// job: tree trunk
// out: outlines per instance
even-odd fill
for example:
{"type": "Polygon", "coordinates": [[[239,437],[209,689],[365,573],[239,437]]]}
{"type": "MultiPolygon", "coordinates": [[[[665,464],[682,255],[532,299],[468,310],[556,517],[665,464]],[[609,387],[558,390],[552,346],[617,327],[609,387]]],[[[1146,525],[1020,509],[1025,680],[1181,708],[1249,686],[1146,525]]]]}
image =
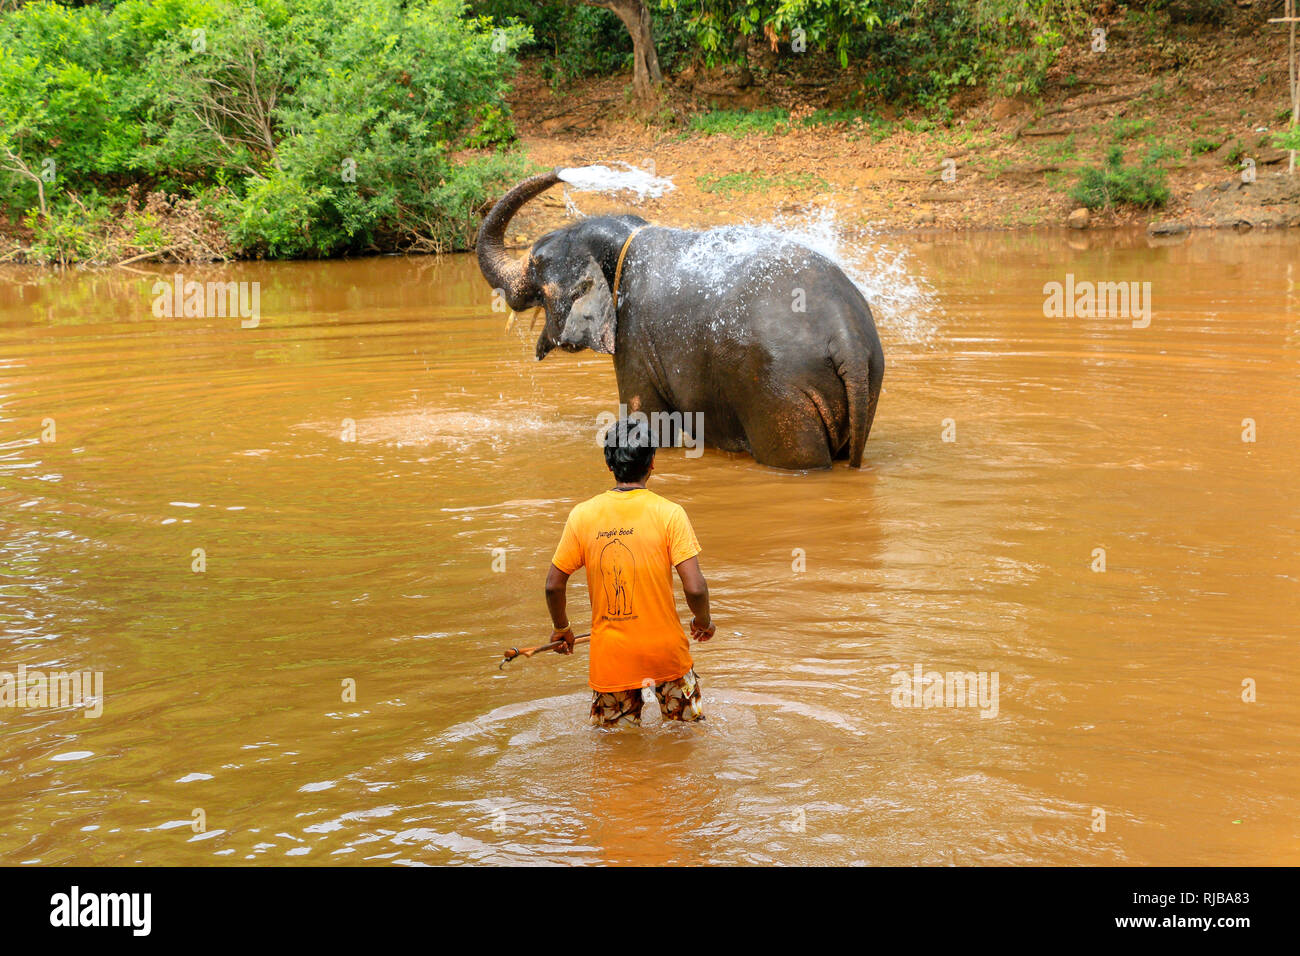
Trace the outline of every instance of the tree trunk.
{"type": "Polygon", "coordinates": [[[637,99],[646,102],[653,100],[662,81],[662,76],[653,40],[651,16],[645,0],[582,0],[589,4],[611,10],[619,17],[632,39],[634,60],[633,87],[637,99]]]}
{"type": "Polygon", "coordinates": [[[6,157],[9,161],[8,169],[32,181],[36,186],[38,194],[39,209],[42,219],[48,219],[48,213],[43,181],[40,174],[33,171],[22,159],[19,155],[13,152],[10,148],[6,147],[5,152],[6,157]]]}
{"type": "MultiPolygon", "coordinates": [[[[1289,70],[1290,90],[1292,102],[1292,119],[1293,129],[1300,126],[1300,66],[1297,61],[1296,40],[1296,15],[1295,0],[1287,0],[1285,13],[1285,17],[1289,19],[1289,70]]],[[[1293,149],[1289,151],[1288,168],[1288,173],[1294,176],[1296,169],[1297,150],[1293,149]]]]}
{"type": "Polygon", "coordinates": [[[740,88],[747,89],[755,83],[749,65],[750,35],[743,33],[738,33],[733,48],[737,56],[740,71],[737,84],[740,88]]]}

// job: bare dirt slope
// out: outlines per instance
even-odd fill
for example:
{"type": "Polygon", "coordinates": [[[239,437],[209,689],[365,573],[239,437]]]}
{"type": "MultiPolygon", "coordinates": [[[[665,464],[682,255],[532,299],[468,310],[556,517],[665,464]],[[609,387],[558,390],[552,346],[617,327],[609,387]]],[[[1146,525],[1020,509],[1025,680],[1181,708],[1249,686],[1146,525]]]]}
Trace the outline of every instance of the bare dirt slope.
{"type": "MultiPolygon", "coordinates": [[[[989,98],[973,88],[950,101],[954,116],[948,126],[878,105],[876,121],[806,127],[801,121],[819,107],[835,107],[845,92],[841,81],[811,82],[756,69],[757,83],[743,88],[726,72],[673,76],[652,119],[640,118],[625,93],[626,77],[601,78],[553,91],[528,64],[518,78],[513,104],[521,136],[532,160],[542,167],[616,161],[648,167],[675,180],[677,190],[636,210],[649,218],[688,226],[763,219],[808,205],[832,206],[845,227],[877,230],[1012,228],[1063,223],[1079,204],[1068,196],[1082,166],[1099,164],[1112,145],[1121,145],[1130,164],[1152,153],[1167,172],[1171,198],[1165,208],[1109,210],[1089,216],[1091,227],[1161,221],[1168,226],[1300,226],[1300,177],[1285,176],[1287,154],[1270,144],[1289,116],[1284,29],[1262,23],[1261,11],[1245,11],[1228,26],[1182,28],[1174,35],[1159,35],[1117,22],[1107,24],[1107,50],[1094,53],[1085,37],[1067,47],[1054,67],[1041,102],[989,98]],[[690,116],[714,108],[775,108],[789,109],[792,121],[785,131],[738,136],[691,131],[690,116]],[[1243,163],[1254,160],[1255,183],[1242,182],[1243,163]]],[[[566,220],[564,197],[556,190],[519,216],[510,238],[525,241],[566,220]]],[[[629,207],[587,194],[575,198],[587,214],[629,207]]]]}

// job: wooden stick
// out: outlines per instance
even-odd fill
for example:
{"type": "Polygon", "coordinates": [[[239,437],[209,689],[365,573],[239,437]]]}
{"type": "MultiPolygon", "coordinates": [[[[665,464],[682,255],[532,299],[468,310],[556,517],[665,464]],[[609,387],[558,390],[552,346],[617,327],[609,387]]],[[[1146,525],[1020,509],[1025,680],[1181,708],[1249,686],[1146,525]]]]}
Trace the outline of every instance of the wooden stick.
{"type": "Polygon", "coordinates": [[[158,255],[161,255],[181,248],[181,244],[174,244],[169,246],[153,250],[130,257],[114,264],[120,267],[158,255]]]}
{"type": "MultiPolygon", "coordinates": [[[[510,648],[504,654],[498,669],[502,669],[504,665],[519,657],[530,658],[537,653],[558,648],[564,641],[555,641],[547,644],[524,649],[510,648]]],[[[590,639],[589,633],[575,637],[574,645],[588,643],[590,639]]]]}

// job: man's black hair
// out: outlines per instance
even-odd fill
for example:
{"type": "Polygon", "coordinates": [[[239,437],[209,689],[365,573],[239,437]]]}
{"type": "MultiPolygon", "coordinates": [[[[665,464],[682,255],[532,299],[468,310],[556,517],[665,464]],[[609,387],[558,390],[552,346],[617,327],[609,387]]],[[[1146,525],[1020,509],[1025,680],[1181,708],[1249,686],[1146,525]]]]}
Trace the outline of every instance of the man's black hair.
{"type": "Polygon", "coordinates": [[[604,441],[604,452],[607,465],[613,470],[616,480],[621,483],[641,483],[648,476],[655,451],[650,430],[645,422],[639,419],[622,418],[607,430],[604,441]]]}

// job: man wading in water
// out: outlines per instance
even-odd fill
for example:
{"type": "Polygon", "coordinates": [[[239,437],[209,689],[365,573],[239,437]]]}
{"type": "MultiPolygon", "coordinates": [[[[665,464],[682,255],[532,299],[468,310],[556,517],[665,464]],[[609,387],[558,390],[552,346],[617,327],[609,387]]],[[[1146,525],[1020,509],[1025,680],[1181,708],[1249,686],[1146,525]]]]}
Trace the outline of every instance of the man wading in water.
{"type": "Polygon", "coordinates": [[[683,508],[645,489],[653,468],[655,449],[646,423],[622,419],[607,429],[604,445],[605,459],[617,486],[572,508],[546,579],[546,597],[554,629],[550,642],[562,641],[556,652],[571,655],[575,638],[566,613],[567,579],[581,567],[586,567],[592,614],[589,684],[592,689],[591,723],[601,727],[640,724],[643,688],[653,686],[664,720],[693,721],[704,719],[701,694],[686,635],[678,618],[670,572],[675,566],[692,613],[691,636],[699,642],[713,637],[707,585],[696,558],[701,549],[683,508]]]}

